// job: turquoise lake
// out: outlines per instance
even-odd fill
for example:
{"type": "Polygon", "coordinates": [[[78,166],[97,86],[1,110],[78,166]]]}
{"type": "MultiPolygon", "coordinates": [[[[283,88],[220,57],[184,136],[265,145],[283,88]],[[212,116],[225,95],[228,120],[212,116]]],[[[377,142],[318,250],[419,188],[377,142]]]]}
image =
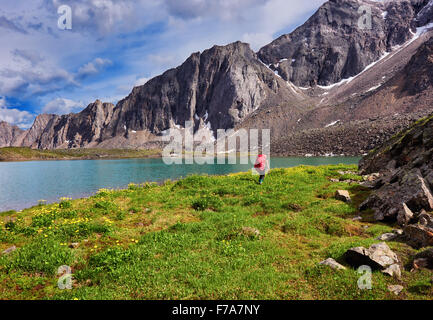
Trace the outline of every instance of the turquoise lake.
{"type": "MultiPolygon", "coordinates": [[[[167,165],[160,159],[125,159],[123,160],[86,160],[52,161],[12,162],[0,162],[0,211],[19,210],[33,206],[38,204],[38,200],[45,200],[49,203],[58,202],[61,197],[79,198],[90,196],[102,188],[126,188],[129,183],[159,182],[169,179],[177,179],[193,174],[223,175],[230,173],[250,171],[253,165],[231,165],[227,164],[223,165],[167,165]]],[[[283,168],[304,165],[358,164],[360,157],[322,157],[300,158],[290,157],[288,158],[272,158],[270,164],[272,168],[283,168]]]]}

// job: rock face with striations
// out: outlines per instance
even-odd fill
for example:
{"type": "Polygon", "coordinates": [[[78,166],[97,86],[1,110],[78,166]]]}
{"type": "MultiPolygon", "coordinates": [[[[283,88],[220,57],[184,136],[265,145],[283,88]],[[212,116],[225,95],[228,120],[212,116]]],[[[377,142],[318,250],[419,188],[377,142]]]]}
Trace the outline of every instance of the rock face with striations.
{"type": "MultiPolygon", "coordinates": [[[[422,8],[426,5],[429,0],[410,0],[392,1],[384,3],[364,0],[332,0],[327,2],[303,25],[290,34],[282,36],[260,50],[258,54],[260,59],[274,69],[286,80],[290,81],[299,86],[329,85],[354,76],[362,71],[369,65],[379,59],[386,51],[390,51],[392,47],[401,45],[411,38],[417,25],[415,19],[422,8]],[[371,29],[360,28],[358,22],[364,11],[359,11],[362,5],[370,6],[372,15],[371,23],[371,29]]],[[[419,18],[424,17],[422,12],[419,18]]]]}
{"type": "Polygon", "coordinates": [[[15,146],[19,145],[21,141],[25,131],[4,121],[0,121],[0,147],[6,147],[15,146]]]}
{"type": "Polygon", "coordinates": [[[104,139],[119,135],[127,135],[129,130],[139,131],[146,130],[158,134],[176,125],[184,126],[186,121],[194,121],[196,130],[202,123],[212,130],[232,128],[255,110],[266,105],[276,104],[286,99],[293,98],[286,83],[260,62],[247,43],[236,42],[225,46],[216,46],[201,53],[194,53],[179,67],[168,71],[139,87],[135,87],[130,95],[118,103],[115,109],[111,123],[103,131],[104,139]]]}
{"type": "Polygon", "coordinates": [[[113,147],[110,140],[125,141],[123,147],[132,146],[135,142],[139,147],[151,134],[155,137],[172,127],[184,127],[186,121],[194,122],[194,129],[207,128],[215,134],[217,129],[231,129],[258,108],[273,106],[288,100],[297,102],[301,95],[295,95],[287,83],[259,61],[247,43],[236,42],[225,46],[216,46],[201,53],[194,53],[180,66],[152,79],[143,86],[135,87],[129,96],[119,102],[115,108],[112,104],[103,103],[98,100],[79,113],[60,116],[43,114],[37,117],[32,127],[26,132],[22,146],[43,149],[87,147],[95,147],[103,143],[105,148],[113,147]],[[148,135],[139,136],[136,132],[144,132],[148,135]],[[130,135],[134,135],[135,140],[129,139],[130,135]]]}
{"type": "Polygon", "coordinates": [[[359,166],[363,173],[381,172],[382,176],[375,184],[373,193],[369,197],[361,206],[361,210],[369,208],[374,209],[376,220],[385,220],[396,221],[405,227],[405,233],[414,246],[418,247],[433,245],[433,197],[432,193],[433,185],[433,115],[419,121],[408,130],[399,134],[389,141],[382,147],[362,159],[359,166]]]}
{"type": "Polygon", "coordinates": [[[113,113],[114,105],[109,103],[103,103],[99,100],[91,104],[85,109],[79,113],[60,116],[56,115],[50,115],[44,114],[37,117],[33,125],[28,131],[26,136],[23,142],[23,146],[42,149],[69,148],[77,147],[96,146],[101,140],[102,129],[111,121],[113,113]]]}
{"type": "Polygon", "coordinates": [[[419,12],[416,18],[417,23],[419,26],[423,26],[428,24],[429,23],[433,22],[433,0],[429,0],[428,4],[423,7],[419,12]]]}

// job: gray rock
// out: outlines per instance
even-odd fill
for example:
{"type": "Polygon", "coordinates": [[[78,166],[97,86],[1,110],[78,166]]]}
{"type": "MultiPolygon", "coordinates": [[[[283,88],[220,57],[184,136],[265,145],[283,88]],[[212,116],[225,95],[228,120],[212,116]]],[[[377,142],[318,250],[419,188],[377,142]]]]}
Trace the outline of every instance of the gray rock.
{"type": "Polygon", "coordinates": [[[333,269],[341,270],[345,270],[346,268],[342,265],[337,262],[333,259],[331,258],[329,258],[325,260],[319,263],[319,264],[328,266],[332,268],[333,269]]]}
{"type": "Polygon", "coordinates": [[[414,216],[413,212],[409,209],[405,203],[401,203],[403,204],[401,205],[397,215],[397,220],[400,225],[405,225],[409,223],[410,221],[414,216]]]}
{"type": "Polygon", "coordinates": [[[413,261],[413,270],[411,271],[424,268],[429,268],[431,265],[429,259],[425,258],[418,258],[413,261]]]}
{"type": "Polygon", "coordinates": [[[404,228],[404,234],[407,240],[410,245],[416,248],[426,247],[429,246],[433,246],[433,229],[418,224],[416,225],[409,225],[404,228]]]}
{"type": "Polygon", "coordinates": [[[255,228],[249,227],[243,227],[241,230],[241,234],[247,237],[260,237],[260,235],[261,235],[259,230],[255,228]]]}
{"type": "Polygon", "coordinates": [[[393,233],[386,233],[384,234],[383,234],[377,238],[377,240],[382,241],[391,241],[397,238],[397,234],[393,233]]]}
{"type": "Polygon", "coordinates": [[[346,190],[337,190],[335,196],[336,199],[345,202],[351,202],[351,198],[348,191],[346,190]]]}
{"type": "Polygon", "coordinates": [[[6,249],[1,253],[4,255],[6,255],[16,250],[17,249],[15,245],[12,246],[6,249]]]}
{"type": "Polygon", "coordinates": [[[433,248],[429,248],[419,253],[415,256],[414,262],[414,266],[416,269],[419,268],[426,268],[433,269],[433,248]]]}
{"type": "Polygon", "coordinates": [[[381,272],[395,278],[400,279],[401,277],[401,270],[399,265],[398,264],[394,264],[383,270],[381,272]]]}
{"type": "Polygon", "coordinates": [[[390,266],[399,262],[397,255],[390,249],[386,243],[382,242],[383,243],[374,244],[368,249],[361,247],[352,248],[347,251],[344,256],[346,262],[352,266],[357,267],[363,265],[367,265],[375,269],[383,270],[390,266]]]}
{"type": "Polygon", "coordinates": [[[433,21],[433,0],[429,0],[428,4],[424,7],[422,9],[417,15],[416,17],[416,21],[418,26],[423,26],[433,21]]]}
{"type": "Polygon", "coordinates": [[[418,223],[424,227],[433,228],[433,217],[432,215],[427,213],[423,210],[420,214],[418,218],[418,223]]]}
{"type": "Polygon", "coordinates": [[[400,285],[389,285],[388,288],[388,290],[398,296],[399,294],[403,291],[404,287],[400,285]]]}

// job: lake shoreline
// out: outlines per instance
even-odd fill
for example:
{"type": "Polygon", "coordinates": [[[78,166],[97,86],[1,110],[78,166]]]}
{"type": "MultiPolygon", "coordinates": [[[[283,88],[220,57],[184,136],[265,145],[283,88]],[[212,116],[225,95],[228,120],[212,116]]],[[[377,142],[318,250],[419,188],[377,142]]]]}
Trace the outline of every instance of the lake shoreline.
{"type": "MultiPolygon", "coordinates": [[[[50,203],[55,202],[61,197],[78,198],[92,194],[101,188],[107,188],[114,189],[127,187],[129,183],[141,184],[154,182],[158,183],[168,180],[175,180],[192,175],[205,175],[212,176],[251,171],[253,166],[251,161],[247,164],[216,164],[168,165],[160,158],[155,157],[144,159],[116,159],[110,160],[106,159],[73,161],[34,161],[0,162],[0,174],[1,178],[0,191],[0,211],[24,209],[37,204],[39,200],[43,199],[50,203]]],[[[275,157],[270,160],[271,168],[279,168],[294,167],[302,165],[311,166],[346,164],[358,164],[360,157],[333,158],[275,157]]]]}
{"type": "MultiPolygon", "coordinates": [[[[130,149],[64,149],[44,150],[16,147],[5,147],[0,149],[0,163],[5,162],[18,162],[41,161],[58,161],[81,160],[111,160],[134,159],[161,159],[163,156],[161,150],[157,149],[140,150],[130,149]]],[[[291,154],[271,153],[271,157],[276,158],[326,158],[349,157],[361,157],[364,155],[345,155],[327,154],[323,155],[303,154],[291,154]]]]}

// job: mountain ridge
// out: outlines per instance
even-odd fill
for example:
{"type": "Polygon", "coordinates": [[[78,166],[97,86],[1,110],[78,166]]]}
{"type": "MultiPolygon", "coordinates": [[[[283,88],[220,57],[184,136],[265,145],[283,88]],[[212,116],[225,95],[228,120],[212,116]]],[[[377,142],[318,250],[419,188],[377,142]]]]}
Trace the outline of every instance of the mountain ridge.
{"type": "MultiPolygon", "coordinates": [[[[424,87],[408,98],[391,94],[395,89],[390,81],[399,75],[404,78],[404,67],[417,52],[420,60],[430,52],[421,45],[427,43],[431,33],[426,32],[418,35],[416,27],[431,21],[430,11],[433,6],[433,0],[397,0],[380,3],[367,0],[333,0],[327,2],[305,23],[290,34],[280,37],[255,53],[247,44],[238,41],[225,46],[215,46],[202,52],[193,53],[184,63],[150,80],[146,84],[134,88],[128,96],[118,102],[116,106],[97,100],[80,113],[60,116],[54,115],[39,115],[30,129],[21,134],[22,139],[12,139],[10,134],[0,142],[0,146],[24,146],[41,149],[98,147],[103,148],[123,147],[136,148],[146,148],[159,143],[161,135],[171,128],[182,128],[186,121],[193,121],[195,130],[205,128],[214,136],[216,129],[247,128],[270,128],[276,148],[282,154],[289,153],[293,145],[287,144],[290,139],[305,139],[303,133],[315,130],[324,137],[333,135],[328,133],[342,125],[350,126],[376,116],[391,117],[396,113],[402,113],[402,118],[394,120],[386,133],[373,131],[381,137],[357,150],[358,155],[379,143],[401,128],[399,121],[406,123],[409,118],[415,120],[429,110],[430,106],[419,102],[419,95],[430,101],[428,90],[433,80],[428,74],[428,66],[419,66],[417,73],[423,73],[424,87]],[[307,38],[320,40],[310,42],[296,58],[306,60],[317,48],[317,43],[333,44],[342,62],[332,68],[326,55],[312,74],[309,64],[299,64],[295,73],[286,68],[291,56],[282,61],[280,56],[271,56],[277,49],[271,47],[285,39],[297,39],[299,33],[309,28],[313,24],[307,38]],[[356,31],[352,26],[358,19],[356,5],[372,5],[373,23],[380,26],[379,31],[356,31]],[[372,45],[366,53],[352,49],[354,40],[372,45]],[[395,28],[395,34],[386,33],[386,26],[395,28]],[[369,89],[360,89],[374,82],[378,83],[369,89]],[[352,70],[344,69],[344,65],[351,65],[352,70]],[[294,78],[287,78],[291,74],[299,74],[294,78]],[[392,109],[388,107],[389,101],[393,101],[392,109]],[[321,86],[319,76],[324,80],[321,86]]],[[[318,154],[340,152],[340,146],[334,150],[309,150],[306,142],[307,148],[300,148],[298,152],[318,154]]],[[[291,50],[305,44],[302,38],[298,41],[291,50]]],[[[356,149],[350,148],[342,151],[351,153],[356,149]]],[[[328,50],[329,46],[324,45],[321,50],[328,50]]],[[[344,138],[341,143],[348,143],[344,138]]]]}

